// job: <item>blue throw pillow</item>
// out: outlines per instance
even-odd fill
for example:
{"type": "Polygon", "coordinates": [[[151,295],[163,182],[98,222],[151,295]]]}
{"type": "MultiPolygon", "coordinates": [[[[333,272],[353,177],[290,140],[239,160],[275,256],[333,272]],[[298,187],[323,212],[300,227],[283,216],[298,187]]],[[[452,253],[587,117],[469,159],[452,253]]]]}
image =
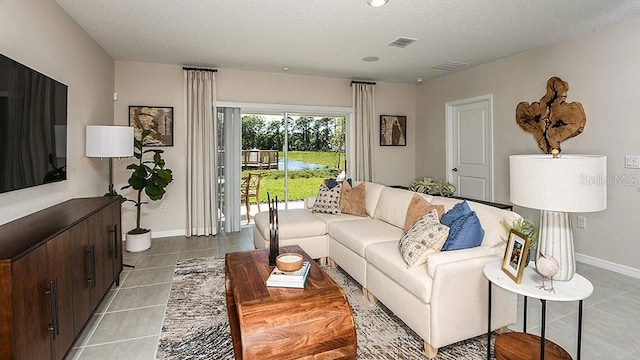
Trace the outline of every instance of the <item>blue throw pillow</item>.
{"type": "Polygon", "coordinates": [[[453,222],[463,216],[472,213],[472,212],[466,200],[456,204],[454,207],[444,214],[440,220],[441,223],[450,227],[453,222]]]}
{"type": "Polygon", "coordinates": [[[479,220],[466,201],[463,201],[458,203],[446,213],[442,217],[440,222],[445,225],[450,227],[450,231],[447,239],[442,248],[442,251],[462,249],[478,246],[483,242],[484,231],[480,225],[479,220]]]}
{"type": "Polygon", "coordinates": [[[442,251],[446,251],[472,248],[481,245],[485,233],[475,212],[471,212],[462,216],[457,219],[450,225],[450,231],[446,241],[442,248],[442,251]]]}

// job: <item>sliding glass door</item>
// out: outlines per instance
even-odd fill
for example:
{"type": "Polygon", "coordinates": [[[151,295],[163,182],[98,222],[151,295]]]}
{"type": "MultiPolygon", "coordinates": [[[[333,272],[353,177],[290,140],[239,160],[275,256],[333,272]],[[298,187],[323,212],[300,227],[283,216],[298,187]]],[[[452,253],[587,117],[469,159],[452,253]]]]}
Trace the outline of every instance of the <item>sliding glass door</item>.
{"type": "MultiPolygon", "coordinates": [[[[250,199],[249,213],[252,217],[258,210],[258,205],[266,204],[267,192],[273,200],[276,196],[284,208],[303,207],[304,198],[316,195],[320,184],[324,179],[337,176],[344,171],[345,161],[346,129],[346,116],[324,115],[320,113],[297,113],[242,112],[242,177],[260,176],[259,193],[255,199],[250,199]]],[[[243,220],[246,220],[246,206],[243,207],[243,220]]]]}

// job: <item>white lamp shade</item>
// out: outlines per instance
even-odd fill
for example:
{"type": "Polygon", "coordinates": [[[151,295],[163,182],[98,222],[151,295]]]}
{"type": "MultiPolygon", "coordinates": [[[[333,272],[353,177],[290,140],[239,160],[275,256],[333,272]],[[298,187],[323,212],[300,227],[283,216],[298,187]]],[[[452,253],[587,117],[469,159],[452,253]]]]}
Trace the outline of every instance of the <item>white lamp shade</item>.
{"type": "Polygon", "coordinates": [[[125,126],[98,126],[92,125],[86,127],[86,157],[128,157],[133,156],[134,144],[134,131],[133,127],[125,126]]]}
{"type": "Polygon", "coordinates": [[[510,199],[513,204],[535,209],[565,212],[592,212],[604,210],[607,206],[607,185],[606,156],[598,155],[560,155],[557,159],[550,155],[511,155],[510,160],[510,199]]]}

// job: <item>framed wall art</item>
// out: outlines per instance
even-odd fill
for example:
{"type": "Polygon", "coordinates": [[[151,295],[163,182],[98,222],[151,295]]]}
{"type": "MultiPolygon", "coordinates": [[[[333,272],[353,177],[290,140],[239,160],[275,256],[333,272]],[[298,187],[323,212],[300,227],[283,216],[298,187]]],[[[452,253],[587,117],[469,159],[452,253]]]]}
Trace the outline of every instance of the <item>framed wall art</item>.
{"type": "Polygon", "coordinates": [[[521,284],[522,275],[527,264],[527,256],[530,245],[530,238],[516,231],[511,230],[509,236],[502,265],[502,270],[513,280],[518,284],[521,284]]]}
{"type": "Polygon", "coordinates": [[[129,125],[134,128],[135,138],[140,140],[141,136],[143,130],[150,130],[150,134],[146,139],[145,146],[173,146],[173,107],[151,106],[129,106],[129,125]]]}
{"type": "Polygon", "coordinates": [[[406,146],[406,116],[392,115],[380,115],[380,146],[406,146]]]}

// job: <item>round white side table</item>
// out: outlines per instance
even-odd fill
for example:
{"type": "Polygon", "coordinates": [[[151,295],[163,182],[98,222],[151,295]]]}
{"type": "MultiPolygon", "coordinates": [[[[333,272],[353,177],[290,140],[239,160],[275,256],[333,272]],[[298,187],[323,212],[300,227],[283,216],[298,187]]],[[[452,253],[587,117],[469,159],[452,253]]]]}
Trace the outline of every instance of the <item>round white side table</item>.
{"type": "Polygon", "coordinates": [[[490,345],[491,333],[491,292],[492,284],[511,292],[524,296],[524,306],[523,333],[526,334],[527,314],[527,298],[532,297],[540,300],[542,305],[541,318],[540,359],[544,359],[545,351],[546,301],[579,301],[578,318],[578,330],[577,359],[580,360],[581,354],[582,318],[583,300],[589,297],[593,292],[593,286],[589,280],[576,273],[570,281],[554,281],[553,284],[554,291],[549,291],[539,288],[542,283],[542,276],[536,272],[534,263],[532,261],[525,269],[522,278],[521,283],[517,284],[505,273],[501,270],[502,261],[497,261],[485,265],[483,272],[488,281],[488,322],[487,345],[487,359],[490,359],[491,349],[490,345]]]}

